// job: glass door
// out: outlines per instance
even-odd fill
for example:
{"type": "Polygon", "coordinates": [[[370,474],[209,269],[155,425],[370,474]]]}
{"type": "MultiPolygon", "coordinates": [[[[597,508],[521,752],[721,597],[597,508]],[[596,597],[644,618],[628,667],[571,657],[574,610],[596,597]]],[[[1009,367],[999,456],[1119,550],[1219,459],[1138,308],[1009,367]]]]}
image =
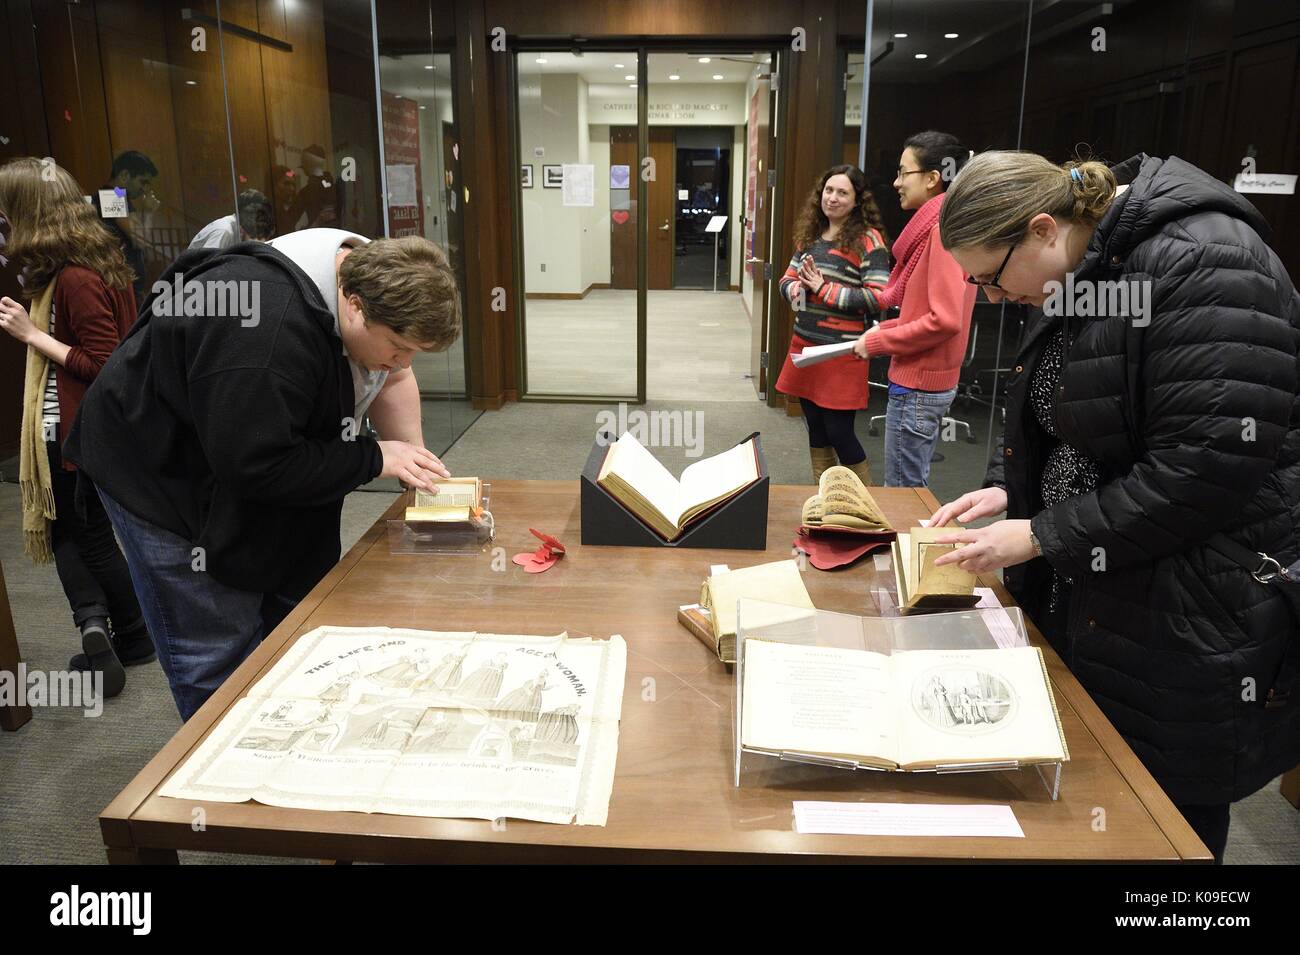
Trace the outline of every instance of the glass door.
{"type": "Polygon", "coordinates": [[[646,151],[645,86],[643,59],[635,50],[536,50],[519,51],[514,58],[518,225],[521,353],[521,399],[643,402],[645,398],[645,276],[646,222],[642,216],[648,184],[671,175],[646,151]]]}

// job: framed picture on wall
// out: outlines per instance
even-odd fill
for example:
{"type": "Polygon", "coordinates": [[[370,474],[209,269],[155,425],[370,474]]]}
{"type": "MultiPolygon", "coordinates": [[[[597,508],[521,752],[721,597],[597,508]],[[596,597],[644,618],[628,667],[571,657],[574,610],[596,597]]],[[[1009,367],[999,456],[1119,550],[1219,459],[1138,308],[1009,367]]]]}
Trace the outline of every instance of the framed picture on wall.
{"type": "Polygon", "coordinates": [[[520,180],[522,188],[533,188],[533,166],[530,164],[525,164],[520,166],[520,180]]]}
{"type": "Polygon", "coordinates": [[[562,188],[563,182],[563,168],[561,164],[543,165],[543,188],[562,188]]]}

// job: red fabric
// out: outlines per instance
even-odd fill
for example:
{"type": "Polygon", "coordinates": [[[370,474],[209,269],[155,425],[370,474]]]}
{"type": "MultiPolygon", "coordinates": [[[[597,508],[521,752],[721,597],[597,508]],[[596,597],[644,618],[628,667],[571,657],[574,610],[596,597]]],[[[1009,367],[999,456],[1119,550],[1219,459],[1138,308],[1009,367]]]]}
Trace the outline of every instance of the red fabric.
{"type": "Polygon", "coordinates": [[[893,244],[891,251],[896,263],[884,288],[876,297],[881,310],[901,305],[904,292],[919,261],[922,245],[938,222],[945,193],[941,193],[926,202],[915,212],[893,244]]]}
{"type": "Polygon", "coordinates": [[[899,318],[883,321],[866,333],[865,343],[869,356],[890,355],[891,359],[888,375],[890,381],[909,388],[930,391],[943,391],[956,387],[967,344],[977,287],[967,282],[963,269],[942,246],[937,223],[916,253],[916,266],[903,294],[899,318]]]}
{"type": "MultiPolygon", "coordinates": [[[[70,347],[65,365],[55,365],[60,417],[58,440],[62,445],[74,420],[82,398],[113,350],[134,324],[136,316],[135,294],[130,285],[123,289],[109,288],[95,272],[80,266],[68,265],[59,272],[53,298],[55,315],[53,338],[70,347]]],[[[64,458],[64,470],[75,471],[75,466],[64,458]]]]}
{"type": "Polygon", "coordinates": [[[807,398],[820,407],[835,410],[864,409],[868,407],[868,365],[851,354],[800,369],[795,366],[790,355],[813,345],[793,333],[790,349],[775,387],[778,392],[796,397],[807,398]]]}

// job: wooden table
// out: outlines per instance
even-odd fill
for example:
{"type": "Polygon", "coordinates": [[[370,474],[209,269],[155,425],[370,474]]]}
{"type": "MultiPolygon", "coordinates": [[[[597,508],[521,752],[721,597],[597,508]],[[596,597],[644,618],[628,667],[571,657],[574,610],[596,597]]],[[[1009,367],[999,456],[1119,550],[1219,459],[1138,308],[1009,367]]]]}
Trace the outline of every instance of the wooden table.
{"type": "MultiPolygon", "coordinates": [[[[715,656],[676,622],[676,607],[697,600],[701,580],[713,562],[739,567],[789,556],[800,507],[811,487],[772,487],[767,552],[581,547],[578,482],[494,481],[491,501],[501,547],[494,571],[491,558],[390,555],[384,519],[400,514],[400,499],[101,814],[102,833],[111,862],[176,862],[178,849],[388,862],[710,862],[980,860],[1211,861],[1209,852],[1036,630],[1031,634],[1046,655],[1072,759],[1065,767],[1060,800],[1053,803],[1035,770],[945,776],[823,771],[814,781],[734,788],[730,723],[734,684],[715,656]],[[606,827],[580,827],[508,820],[501,829],[483,821],[295,810],[255,804],[197,803],[157,796],[157,790],[222,716],[301,634],[324,624],[516,633],[623,634],[628,657],[617,769],[606,827]],[[796,834],[791,826],[794,799],[1011,804],[1027,838],[896,838],[796,834]],[[525,574],[508,556],[536,547],[529,526],[557,535],[568,547],[567,556],[543,575],[525,574]],[[197,806],[205,810],[205,829],[192,827],[197,806]]],[[[877,570],[868,558],[847,571],[804,573],[811,597],[821,609],[874,614],[869,588],[877,570]]],[[[925,489],[872,489],[895,526],[908,527],[939,506],[925,489]]],[[[1011,603],[996,577],[982,580],[1011,603]]]]}
{"type": "MultiPolygon", "coordinates": [[[[18,677],[18,666],[21,660],[9,599],[2,566],[0,566],[0,672],[10,672],[16,689],[18,677]]],[[[11,705],[0,705],[0,730],[9,731],[17,730],[32,718],[31,706],[24,704],[20,706],[15,703],[11,705]]]]}

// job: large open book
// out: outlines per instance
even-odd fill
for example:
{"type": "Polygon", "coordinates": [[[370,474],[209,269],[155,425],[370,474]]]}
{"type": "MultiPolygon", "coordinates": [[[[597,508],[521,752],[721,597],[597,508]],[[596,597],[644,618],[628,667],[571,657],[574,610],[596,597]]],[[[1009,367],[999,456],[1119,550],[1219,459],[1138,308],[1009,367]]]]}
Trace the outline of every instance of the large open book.
{"type": "Polygon", "coordinates": [[[957,609],[975,606],[980,598],[974,592],[975,576],[954,563],[936,566],[935,561],[941,556],[963,545],[934,543],[936,538],[953,533],[958,529],[953,527],[915,527],[907,532],[899,532],[893,546],[893,564],[900,612],[907,613],[957,609]]]}
{"type": "Polygon", "coordinates": [[[759,480],[760,472],[756,446],[752,437],[726,451],[689,465],[678,480],[643,446],[627,431],[610,445],[597,479],[598,484],[667,541],[675,540],[691,522],[759,480]]]}
{"type": "Polygon", "coordinates": [[[843,760],[878,769],[911,771],[1015,762],[1024,765],[1068,760],[1068,751],[1041,652],[1036,646],[1001,649],[915,650],[885,654],[841,647],[790,644],[750,638],[744,644],[741,744],[747,749],[771,754],[843,760]]]}

